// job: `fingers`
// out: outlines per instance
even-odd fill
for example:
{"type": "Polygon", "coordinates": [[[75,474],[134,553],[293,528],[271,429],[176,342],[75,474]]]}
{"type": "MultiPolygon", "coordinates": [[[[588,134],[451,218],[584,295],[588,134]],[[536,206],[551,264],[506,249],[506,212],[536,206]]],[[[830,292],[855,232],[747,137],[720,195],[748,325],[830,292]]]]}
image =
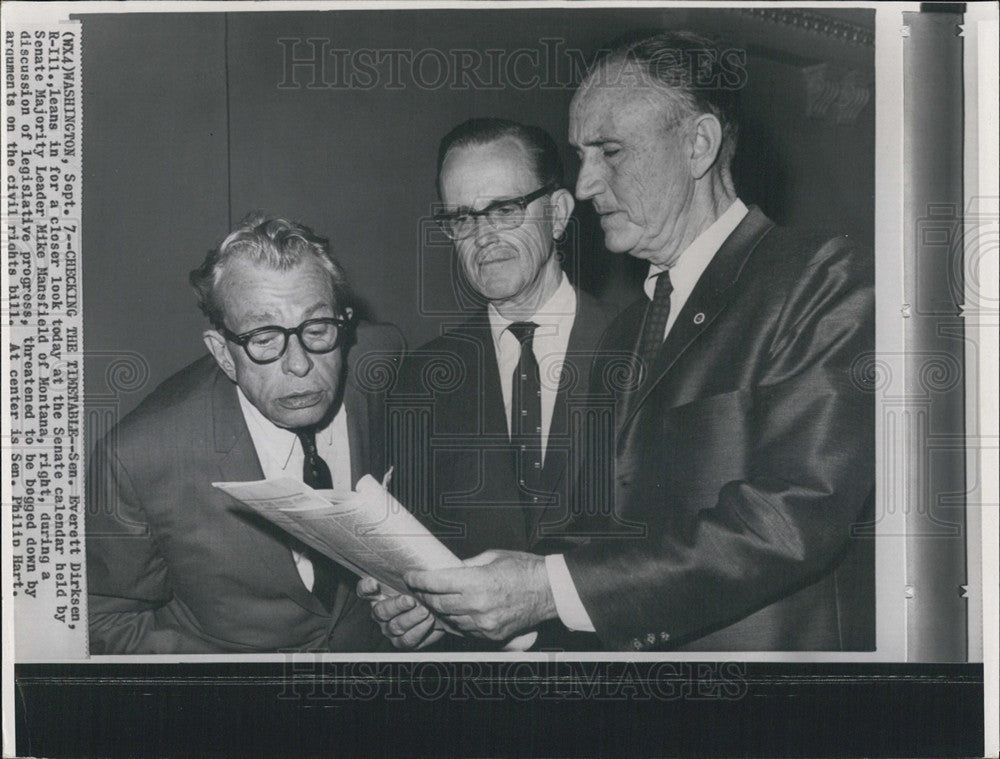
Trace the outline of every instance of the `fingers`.
{"type": "Polygon", "coordinates": [[[405,636],[415,628],[419,627],[424,628],[429,619],[431,625],[433,625],[433,618],[427,608],[423,606],[417,606],[417,607],[392,618],[385,623],[385,629],[390,637],[396,638],[405,636]]]}
{"type": "MultiPolygon", "coordinates": [[[[372,604],[372,616],[378,623],[383,633],[397,649],[412,649],[427,645],[434,641],[429,639],[435,631],[435,620],[428,609],[411,596],[401,595],[387,598],[372,604]]],[[[434,640],[439,638],[443,632],[433,636],[434,640]]]]}
{"type": "MultiPolygon", "coordinates": [[[[430,643],[428,639],[435,631],[434,619],[424,607],[419,607],[413,611],[392,620],[383,626],[383,632],[390,640],[395,648],[402,649],[414,649],[430,643]],[[408,615],[419,613],[423,615],[423,619],[414,622],[408,615]]],[[[435,641],[441,635],[434,636],[435,641]]]]}
{"type": "Polygon", "coordinates": [[[381,587],[378,581],[371,577],[364,577],[358,583],[356,589],[357,595],[361,598],[367,600],[376,600],[381,594],[381,587]]]}
{"type": "Polygon", "coordinates": [[[418,598],[430,611],[439,616],[439,623],[454,632],[471,635],[477,637],[495,638],[500,630],[500,618],[487,599],[454,595],[428,595],[418,594],[418,598]]]}
{"type": "Polygon", "coordinates": [[[420,607],[417,601],[413,596],[405,595],[394,596],[378,601],[372,605],[372,614],[376,621],[383,622],[388,622],[400,615],[415,609],[422,608],[425,613],[427,608],[420,607]]]}

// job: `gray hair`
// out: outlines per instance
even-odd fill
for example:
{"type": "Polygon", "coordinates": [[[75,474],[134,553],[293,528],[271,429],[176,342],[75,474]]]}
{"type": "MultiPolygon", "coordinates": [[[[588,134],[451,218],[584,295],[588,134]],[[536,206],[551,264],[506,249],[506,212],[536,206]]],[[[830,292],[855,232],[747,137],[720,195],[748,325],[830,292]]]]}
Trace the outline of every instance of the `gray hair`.
{"type": "Polygon", "coordinates": [[[662,85],[663,92],[673,107],[673,117],[683,119],[707,113],[717,117],[722,127],[722,143],[719,153],[719,164],[727,170],[735,153],[738,134],[737,111],[738,92],[746,83],[745,54],[739,50],[722,50],[707,38],[685,30],[639,35],[633,34],[620,38],[598,52],[589,70],[588,78],[593,78],[610,64],[634,64],[655,83],[662,85]]]}
{"type": "Polygon", "coordinates": [[[336,308],[343,310],[350,304],[350,292],[343,269],[330,253],[328,240],[317,235],[308,227],[281,217],[258,212],[249,213],[218,247],[209,252],[201,265],[190,272],[189,280],[197,295],[200,309],[216,329],[223,329],[225,315],[216,293],[216,287],[228,262],[234,259],[242,259],[277,270],[289,270],[310,256],[314,257],[329,276],[336,308]]]}

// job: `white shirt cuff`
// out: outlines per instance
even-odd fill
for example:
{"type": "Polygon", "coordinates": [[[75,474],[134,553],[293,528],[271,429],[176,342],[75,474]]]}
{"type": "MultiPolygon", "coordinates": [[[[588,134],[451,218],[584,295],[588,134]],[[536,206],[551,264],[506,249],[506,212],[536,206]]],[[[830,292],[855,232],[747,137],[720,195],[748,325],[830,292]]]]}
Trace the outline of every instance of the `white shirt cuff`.
{"type": "Polygon", "coordinates": [[[545,565],[557,612],[562,623],[571,631],[595,632],[594,626],[586,610],[583,605],[562,554],[553,554],[545,556],[545,565]]]}

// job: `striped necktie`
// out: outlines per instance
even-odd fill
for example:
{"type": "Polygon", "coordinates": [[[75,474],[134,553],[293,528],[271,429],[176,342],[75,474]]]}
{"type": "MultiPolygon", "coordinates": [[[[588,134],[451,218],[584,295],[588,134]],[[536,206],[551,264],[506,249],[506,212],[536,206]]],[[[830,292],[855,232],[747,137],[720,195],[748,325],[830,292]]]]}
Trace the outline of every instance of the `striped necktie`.
{"type": "Polygon", "coordinates": [[[511,439],[513,464],[519,487],[520,499],[525,508],[525,516],[530,527],[531,521],[530,509],[539,503],[538,491],[541,481],[542,459],[541,434],[542,430],[540,370],[533,349],[533,335],[538,325],[533,322],[514,322],[508,328],[521,345],[520,359],[512,375],[511,412],[511,439]]]}
{"type": "Polygon", "coordinates": [[[649,379],[665,337],[666,326],[669,318],[671,305],[670,298],[673,289],[667,269],[657,275],[653,298],[647,310],[640,342],[640,353],[645,379],[649,379]]]}

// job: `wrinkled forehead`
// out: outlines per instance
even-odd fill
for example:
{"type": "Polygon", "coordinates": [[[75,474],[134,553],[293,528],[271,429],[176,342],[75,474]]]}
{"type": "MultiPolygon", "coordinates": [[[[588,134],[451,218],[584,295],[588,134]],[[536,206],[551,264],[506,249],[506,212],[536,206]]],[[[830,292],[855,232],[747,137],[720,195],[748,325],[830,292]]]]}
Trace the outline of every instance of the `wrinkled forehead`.
{"type": "Polygon", "coordinates": [[[225,312],[238,311],[252,304],[268,303],[286,305],[291,308],[306,302],[325,302],[334,307],[336,298],[330,275],[316,256],[308,254],[290,265],[280,266],[272,262],[241,258],[230,259],[222,268],[215,287],[216,297],[225,312]]]}
{"type": "Polygon", "coordinates": [[[573,98],[574,105],[581,104],[629,101],[636,98],[644,99],[663,94],[664,85],[653,78],[644,67],[634,62],[611,61],[599,65],[586,76],[573,98]]]}
{"type": "Polygon", "coordinates": [[[481,206],[498,197],[514,197],[534,190],[539,181],[530,156],[521,141],[513,137],[505,137],[488,143],[459,146],[449,151],[442,166],[440,186],[443,200],[449,203],[477,206],[481,206]]]}
{"type": "Polygon", "coordinates": [[[478,170],[500,166],[515,171],[533,172],[533,162],[526,146],[516,137],[508,135],[483,143],[476,143],[456,146],[450,149],[446,155],[442,167],[442,175],[459,170],[473,169],[478,170]]]}
{"type": "Polygon", "coordinates": [[[626,124],[660,117],[670,106],[669,93],[664,85],[654,82],[642,68],[632,63],[612,63],[599,65],[583,82],[572,100],[570,111],[570,141],[578,144],[594,139],[599,135],[622,127],[626,124]]]}

